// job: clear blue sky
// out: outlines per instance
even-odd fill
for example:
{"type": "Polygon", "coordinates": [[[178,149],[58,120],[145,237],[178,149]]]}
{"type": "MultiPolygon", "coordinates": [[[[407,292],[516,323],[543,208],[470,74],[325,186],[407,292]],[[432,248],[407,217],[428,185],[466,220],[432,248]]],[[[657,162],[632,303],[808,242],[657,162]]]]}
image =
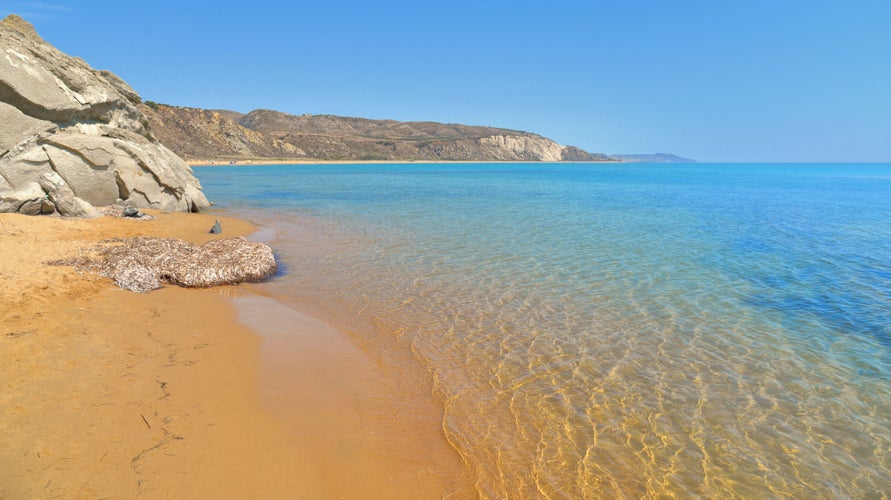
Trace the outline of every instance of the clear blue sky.
{"type": "Polygon", "coordinates": [[[245,111],[265,107],[295,114],[309,113],[488,125],[527,130],[597,153],[671,152],[705,161],[891,161],[891,0],[712,0],[464,1],[287,1],[199,2],[157,0],[149,2],[52,1],[3,1],[0,14],[18,13],[33,23],[44,38],[69,54],[80,56],[96,68],[113,70],[147,99],[177,105],[245,111]]]}

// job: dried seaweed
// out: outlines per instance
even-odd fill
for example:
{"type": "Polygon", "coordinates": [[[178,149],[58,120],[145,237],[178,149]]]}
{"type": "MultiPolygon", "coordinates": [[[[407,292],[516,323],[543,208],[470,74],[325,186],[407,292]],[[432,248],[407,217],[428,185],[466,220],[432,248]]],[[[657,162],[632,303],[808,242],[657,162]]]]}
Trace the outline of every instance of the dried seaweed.
{"type": "Polygon", "coordinates": [[[56,265],[69,265],[81,271],[91,271],[112,279],[122,288],[139,292],[145,292],[162,287],[162,282],[188,287],[207,287],[244,282],[262,281],[272,276],[277,268],[272,249],[263,243],[252,242],[240,237],[215,240],[199,246],[177,239],[137,237],[130,239],[105,240],[88,254],[82,254],[74,258],[51,262],[56,265]]]}

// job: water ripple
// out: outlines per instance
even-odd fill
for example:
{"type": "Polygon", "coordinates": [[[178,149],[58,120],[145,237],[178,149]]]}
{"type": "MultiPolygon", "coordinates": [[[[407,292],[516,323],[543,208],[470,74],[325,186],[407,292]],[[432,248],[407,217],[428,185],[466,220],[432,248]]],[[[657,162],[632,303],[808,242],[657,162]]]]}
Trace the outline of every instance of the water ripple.
{"type": "Polygon", "coordinates": [[[494,498],[665,497],[881,497],[891,489],[891,264],[891,171],[888,166],[572,166],[478,165],[441,167],[411,166],[256,169],[248,182],[230,186],[220,169],[196,170],[212,199],[227,200],[254,219],[278,229],[277,248],[291,271],[273,285],[332,309],[332,315],[364,317],[379,326],[374,333],[354,333],[368,350],[406,348],[427,368],[445,410],[443,429],[474,473],[481,496],[494,498]],[[248,211],[243,200],[258,200],[277,211],[248,211]]]}

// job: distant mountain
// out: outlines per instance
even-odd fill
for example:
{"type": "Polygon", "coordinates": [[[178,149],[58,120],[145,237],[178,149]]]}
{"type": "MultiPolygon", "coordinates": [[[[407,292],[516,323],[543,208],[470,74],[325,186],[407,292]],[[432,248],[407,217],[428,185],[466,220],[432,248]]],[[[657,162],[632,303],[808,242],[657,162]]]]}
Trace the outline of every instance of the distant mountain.
{"type": "Polygon", "coordinates": [[[667,153],[656,153],[652,154],[614,154],[610,156],[624,162],[635,162],[658,163],[692,163],[697,161],[695,160],[667,153]]]}
{"type": "Polygon", "coordinates": [[[398,161],[612,161],[610,157],[597,153],[589,153],[573,146],[564,146],[534,133],[499,128],[428,122],[406,122],[325,115],[294,115],[268,110],[257,110],[244,114],[232,111],[177,107],[146,101],[139,108],[148,118],[151,129],[159,140],[185,159],[194,161],[215,160],[223,161],[273,159],[362,161],[367,160],[398,161]]]}

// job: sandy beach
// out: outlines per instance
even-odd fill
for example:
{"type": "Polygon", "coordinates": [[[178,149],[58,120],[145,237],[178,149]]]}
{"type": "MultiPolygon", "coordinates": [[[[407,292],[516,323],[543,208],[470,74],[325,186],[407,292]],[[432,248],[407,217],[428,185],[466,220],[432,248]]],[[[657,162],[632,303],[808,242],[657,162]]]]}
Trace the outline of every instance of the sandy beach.
{"type": "Polygon", "coordinates": [[[0,436],[0,498],[214,497],[223,498],[359,497],[372,492],[385,497],[436,498],[446,495],[473,496],[471,486],[458,456],[437,433],[435,405],[419,409],[420,421],[399,429],[400,415],[381,421],[394,405],[380,402],[387,385],[364,355],[326,323],[254,295],[246,285],[201,290],[170,287],[144,294],[119,290],[108,279],[45,263],[69,256],[106,238],[142,235],[179,238],[199,244],[215,236],[206,232],[218,217],[227,236],[250,234],[255,228],[246,222],[205,214],[152,213],[154,221],[111,218],[80,220],[0,214],[0,277],[5,285],[0,292],[0,436]],[[243,324],[260,325],[251,315],[261,315],[265,332],[253,332],[243,324]],[[423,429],[432,439],[405,430],[423,429]]]}

